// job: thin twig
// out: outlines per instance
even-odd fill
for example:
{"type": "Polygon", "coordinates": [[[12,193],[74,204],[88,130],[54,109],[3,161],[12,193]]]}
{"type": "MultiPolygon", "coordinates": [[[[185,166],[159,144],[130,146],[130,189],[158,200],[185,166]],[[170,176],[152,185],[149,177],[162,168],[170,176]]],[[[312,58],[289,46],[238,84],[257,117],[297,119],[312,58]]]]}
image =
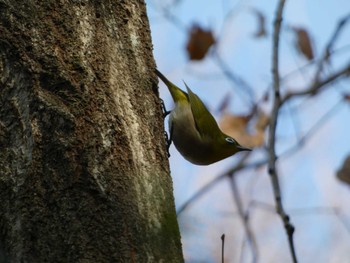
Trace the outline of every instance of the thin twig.
{"type": "Polygon", "coordinates": [[[341,208],[334,208],[334,211],[338,219],[342,224],[344,226],[348,233],[350,233],[350,224],[349,220],[346,219],[344,215],[340,209],[341,208]]]}
{"type": "Polygon", "coordinates": [[[222,234],[221,238],[222,242],[222,252],[221,250],[222,263],[224,263],[224,252],[225,238],[225,234],[222,234]]]}
{"type": "Polygon", "coordinates": [[[281,193],[276,166],[276,154],[275,150],[276,134],[276,130],[279,110],[281,105],[280,88],[279,61],[279,43],[283,9],[285,4],[285,0],[280,0],[278,4],[277,10],[274,23],[273,44],[273,64],[272,66],[273,80],[274,100],[272,113],[270,121],[269,134],[269,158],[268,171],[271,179],[276,205],[276,211],[280,216],[284,224],[287,233],[291,255],[292,255],[293,262],[297,262],[296,252],[295,251],[293,239],[294,227],[290,222],[290,217],[286,213],[283,208],[281,197],[281,193]]]}
{"type": "MultiPolygon", "coordinates": [[[[231,187],[233,195],[234,201],[236,205],[238,212],[239,215],[242,221],[247,239],[248,242],[251,248],[251,249],[253,256],[253,261],[251,262],[257,262],[258,260],[258,248],[255,237],[252,230],[249,222],[249,218],[248,213],[244,211],[243,204],[239,190],[236,183],[236,179],[233,173],[230,177],[231,181],[231,187]]],[[[241,258],[240,262],[243,262],[243,249],[242,247],[241,254],[241,258]]],[[[243,242],[243,246],[244,244],[246,242],[243,242]]]]}
{"type": "Polygon", "coordinates": [[[316,83],[318,82],[321,74],[322,73],[324,64],[325,64],[330,56],[332,49],[342,30],[348,21],[350,21],[350,14],[348,14],[341,19],[340,19],[337,26],[334,31],[334,32],[325,48],[323,52],[322,58],[319,61],[317,65],[317,69],[315,74],[314,81],[316,83]]]}
{"type": "Polygon", "coordinates": [[[200,189],[182,205],[181,205],[177,211],[177,216],[178,216],[190,205],[206,193],[218,183],[229,175],[237,172],[243,169],[254,168],[266,163],[266,160],[264,160],[250,164],[246,164],[245,162],[248,157],[249,157],[249,153],[244,155],[243,155],[241,159],[239,161],[236,166],[229,169],[227,171],[220,175],[215,178],[200,189]]]}
{"type": "Polygon", "coordinates": [[[272,214],[276,214],[275,207],[272,205],[261,201],[255,200],[251,200],[249,203],[248,208],[249,210],[255,208],[259,208],[272,214]]]}
{"type": "Polygon", "coordinates": [[[179,3],[175,3],[164,5],[160,5],[156,3],[152,2],[151,1],[151,6],[157,10],[161,15],[175,26],[181,31],[185,33],[189,32],[188,31],[188,29],[186,25],[177,17],[173,14],[171,13],[172,7],[179,3]]]}
{"type": "Polygon", "coordinates": [[[290,92],[286,94],[284,98],[280,100],[280,105],[284,103],[292,98],[300,96],[309,95],[313,95],[317,93],[320,89],[333,82],[337,80],[350,74],[350,63],[338,71],[329,76],[323,80],[314,82],[307,88],[303,90],[299,91],[290,92]]]}
{"type": "MultiPolygon", "coordinates": [[[[347,219],[342,212],[340,208],[336,207],[304,207],[302,208],[298,208],[290,209],[290,213],[295,216],[300,216],[316,214],[335,215],[335,216],[339,222],[343,225],[346,230],[346,231],[350,233],[350,223],[347,219]]],[[[252,200],[249,204],[248,206],[249,210],[253,208],[259,208],[270,213],[274,214],[275,210],[273,209],[273,205],[259,201],[255,200],[252,200]]]]}
{"type": "Polygon", "coordinates": [[[217,63],[217,64],[225,76],[234,84],[238,86],[238,89],[235,90],[243,95],[244,94],[245,95],[244,99],[248,101],[251,105],[252,105],[256,104],[254,102],[255,96],[253,87],[250,85],[242,78],[233,72],[222,58],[218,52],[217,48],[215,48],[212,53],[214,58],[217,63]]]}
{"type": "MultiPolygon", "coordinates": [[[[238,14],[241,9],[241,5],[242,7],[243,3],[245,4],[246,0],[241,0],[237,2],[234,7],[232,7],[226,14],[222,14],[224,15],[224,20],[222,24],[221,31],[218,38],[219,39],[221,40],[222,38],[228,35],[228,34],[229,33],[225,32],[226,28],[229,28],[229,30],[232,30],[232,24],[230,23],[232,18],[234,18],[234,16],[238,14]]],[[[228,3],[228,1],[224,0],[225,3],[228,3]]],[[[225,7],[224,13],[227,9],[225,7]]],[[[223,41],[219,41],[221,42],[223,41]]]]}
{"type": "MultiPolygon", "coordinates": [[[[282,77],[281,80],[286,80],[289,78],[293,77],[297,74],[298,74],[302,71],[306,70],[312,66],[318,67],[317,66],[320,62],[321,64],[322,58],[314,58],[313,60],[307,61],[307,63],[289,72],[282,77]]],[[[350,44],[348,44],[341,47],[330,51],[329,56],[339,56],[343,54],[345,52],[349,50],[350,46],[350,44]]]]}
{"type": "Polygon", "coordinates": [[[226,174],[222,174],[215,178],[211,181],[205,185],[195,193],[183,204],[177,209],[177,216],[180,216],[182,212],[184,212],[188,207],[211,189],[219,182],[225,178],[226,178],[226,174]]]}
{"type": "MultiPolygon", "coordinates": [[[[308,63],[298,68],[293,70],[281,77],[280,81],[284,82],[288,79],[295,76],[298,72],[299,74],[301,70],[306,70],[307,68],[312,66],[316,64],[316,63],[320,63],[321,59],[315,59],[311,61],[308,61],[308,63]]],[[[330,52],[330,56],[338,56],[343,54],[344,52],[349,50],[350,46],[350,45],[346,45],[342,47],[337,49],[330,52]]],[[[271,88],[272,84],[269,84],[262,93],[263,95],[258,99],[256,104],[258,104],[262,102],[268,93],[271,88]]],[[[293,95],[289,95],[287,94],[290,98],[287,99],[288,100],[293,97],[293,95]]],[[[286,99],[284,98],[282,99],[282,103],[284,103],[286,99]]]]}
{"type": "Polygon", "coordinates": [[[295,151],[299,151],[303,145],[304,145],[308,138],[309,138],[313,135],[318,131],[319,131],[321,126],[326,123],[327,120],[335,114],[338,109],[342,106],[344,106],[345,105],[341,103],[343,99],[340,99],[342,100],[336,102],[324,115],[317,120],[317,121],[304,135],[300,137],[296,143],[289,148],[287,149],[279,155],[280,160],[284,157],[290,157],[295,151]]]}

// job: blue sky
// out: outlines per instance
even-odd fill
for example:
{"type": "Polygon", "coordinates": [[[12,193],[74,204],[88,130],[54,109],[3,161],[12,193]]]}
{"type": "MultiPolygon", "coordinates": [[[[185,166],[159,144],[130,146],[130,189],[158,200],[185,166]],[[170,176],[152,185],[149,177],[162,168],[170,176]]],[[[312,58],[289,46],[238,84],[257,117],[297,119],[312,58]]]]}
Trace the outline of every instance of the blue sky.
{"type": "MultiPolygon", "coordinates": [[[[350,249],[350,234],[332,208],[337,208],[350,226],[350,209],[348,202],[350,195],[350,187],[338,181],[335,176],[344,159],[350,152],[350,141],[348,137],[350,130],[350,105],[341,100],[343,92],[350,93],[350,80],[343,80],[327,88],[317,96],[295,100],[282,109],[277,130],[277,152],[281,153],[295,143],[298,137],[304,134],[317,123],[319,119],[331,109],[336,107],[328,119],[321,124],[301,148],[293,154],[281,159],[278,164],[285,207],[296,227],[295,242],[300,262],[347,262],[350,249]]],[[[172,81],[182,87],[182,79],[199,95],[212,111],[216,109],[224,97],[231,93],[232,99],[229,110],[234,114],[244,114],[249,112],[249,107],[239,95],[234,85],[224,77],[214,60],[209,57],[199,62],[189,62],[185,49],[188,32],[183,28],[189,28],[194,23],[211,29],[219,40],[219,52],[231,69],[249,83],[254,89],[256,98],[260,98],[266,90],[271,89],[271,57],[272,45],[271,41],[272,25],[277,1],[219,1],[183,0],[171,8],[171,12],[180,22],[181,26],[165,18],[160,8],[175,1],[147,0],[147,6],[157,67],[172,81]],[[258,24],[251,10],[253,8],[265,14],[268,37],[264,39],[256,39],[252,37],[258,24]],[[231,19],[225,19],[226,14],[235,7],[235,12],[231,19]]],[[[226,262],[239,262],[242,252],[241,246],[244,235],[234,202],[228,181],[224,180],[184,212],[179,219],[186,262],[218,262],[220,258],[220,237],[223,232],[227,235],[226,250],[226,262]]],[[[314,67],[310,66],[302,70],[296,70],[308,63],[293,47],[294,35],[286,26],[305,27],[312,37],[314,50],[318,58],[340,19],[350,12],[350,2],[346,0],[333,1],[319,0],[287,0],[284,15],[284,28],[281,36],[280,59],[280,71],[282,77],[291,72],[296,72],[282,81],[282,92],[305,87],[314,71],[314,67]]],[[[201,187],[237,162],[236,156],[209,166],[196,166],[189,163],[180,156],[172,146],[170,162],[177,207],[179,206],[201,187]]],[[[252,210],[251,223],[258,240],[260,262],[289,262],[290,256],[283,227],[279,219],[276,215],[258,206],[252,210]]],[[[273,204],[272,191],[266,166],[256,169],[248,170],[238,174],[237,181],[246,207],[251,200],[273,204]]],[[[350,61],[350,30],[350,22],[336,43],[335,49],[345,47],[342,52],[337,53],[328,69],[329,74],[350,61]]],[[[160,82],[160,95],[168,106],[172,107],[171,98],[164,85],[160,82]]],[[[263,149],[255,149],[250,162],[266,156],[263,149]]],[[[243,251],[243,262],[251,262],[249,247],[243,251]]],[[[259,106],[269,115],[271,108],[271,100],[259,106]]]]}

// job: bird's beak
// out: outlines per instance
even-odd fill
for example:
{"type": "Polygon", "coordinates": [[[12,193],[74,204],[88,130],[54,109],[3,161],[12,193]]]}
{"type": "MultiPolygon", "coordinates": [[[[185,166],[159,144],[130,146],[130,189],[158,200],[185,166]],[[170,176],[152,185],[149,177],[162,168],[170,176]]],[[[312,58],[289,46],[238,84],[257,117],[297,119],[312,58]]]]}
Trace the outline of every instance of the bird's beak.
{"type": "Polygon", "coordinates": [[[240,150],[238,151],[252,151],[252,149],[244,147],[239,145],[239,146],[236,147],[240,150]]]}

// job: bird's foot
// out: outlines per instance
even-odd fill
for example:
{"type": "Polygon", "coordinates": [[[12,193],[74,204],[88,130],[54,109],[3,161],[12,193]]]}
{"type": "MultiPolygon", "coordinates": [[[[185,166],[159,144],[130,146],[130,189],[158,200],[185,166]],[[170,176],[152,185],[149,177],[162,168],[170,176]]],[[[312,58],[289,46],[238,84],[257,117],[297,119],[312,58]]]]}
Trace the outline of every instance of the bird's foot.
{"type": "Polygon", "coordinates": [[[169,115],[171,111],[167,111],[165,105],[164,101],[161,99],[160,98],[162,113],[163,111],[163,118],[164,118],[168,115],[169,115]]]}

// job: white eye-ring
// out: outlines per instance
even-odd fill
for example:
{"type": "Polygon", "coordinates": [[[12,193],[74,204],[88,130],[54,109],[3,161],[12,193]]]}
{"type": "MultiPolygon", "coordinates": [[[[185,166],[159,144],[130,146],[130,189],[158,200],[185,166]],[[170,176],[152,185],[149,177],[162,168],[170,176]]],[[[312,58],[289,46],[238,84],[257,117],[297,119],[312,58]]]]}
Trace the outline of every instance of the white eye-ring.
{"type": "Polygon", "coordinates": [[[236,141],[232,138],[230,137],[226,137],[225,140],[230,143],[236,143],[236,141]]]}

